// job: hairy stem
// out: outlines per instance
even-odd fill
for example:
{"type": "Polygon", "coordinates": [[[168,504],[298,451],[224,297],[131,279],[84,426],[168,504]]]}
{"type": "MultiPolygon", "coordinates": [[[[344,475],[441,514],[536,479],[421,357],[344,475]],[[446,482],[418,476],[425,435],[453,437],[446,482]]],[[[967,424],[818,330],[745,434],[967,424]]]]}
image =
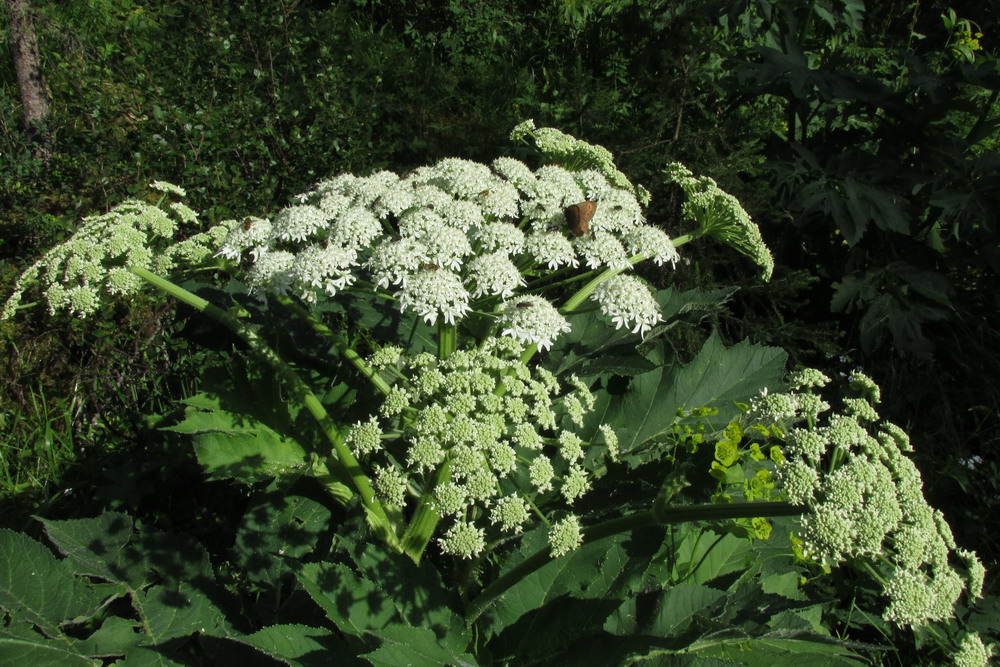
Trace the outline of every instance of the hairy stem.
{"type": "Polygon", "coordinates": [[[349,346],[343,336],[339,335],[317,319],[303,307],[288,297],[277,297],[278,302],[306,321],[316,332],[335,346],[344,358],[348,360],[352,365],[374,385],[376,389],[384,395],[388,395],[390,388],[388,384],[375,369],[371,368],[357,352],[349,346]]]}
{"type": "Polygon", "coordinates": [[[251,349],[274,370],[313,417],[332,446],[332,452],[328,458],[329,466],[338,481],[329,481],[326,485],[329,492],[342,503],[350,499],[353,490],[359,496],[369,522],[373,529],[395,550],[400,548],[392,523],[375,494],[368,478],[346,444],[340,431],[319,399],[287,363],[252,329],[229,313],[200,297],[161,277],[141,267],[128,267],[131,272],[166,293],[214,319],[245,341],[251,349]]]}
{"type": "Polygon", "coordinates": [[[441,517],[439,513],[433,507],[433,492],[437,487],[446,483],[451,479],[450,461],[446,461],[440,469],[432,487],[424,491],[412,518],[402,538],[402,551],[418,564],[441,517]]]}

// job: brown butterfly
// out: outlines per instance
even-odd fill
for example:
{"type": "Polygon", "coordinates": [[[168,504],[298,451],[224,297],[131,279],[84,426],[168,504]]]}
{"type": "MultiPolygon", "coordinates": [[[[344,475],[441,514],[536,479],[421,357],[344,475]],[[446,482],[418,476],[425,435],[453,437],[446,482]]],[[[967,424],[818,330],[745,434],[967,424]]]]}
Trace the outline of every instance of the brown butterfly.
{"type": "Polygon", "coordinates": [[[589,223],[596,210],[597,202],[585,201],[566,208],[564,212],[572,234],[577,237],[584,235],[589,231],[589,223]]]}

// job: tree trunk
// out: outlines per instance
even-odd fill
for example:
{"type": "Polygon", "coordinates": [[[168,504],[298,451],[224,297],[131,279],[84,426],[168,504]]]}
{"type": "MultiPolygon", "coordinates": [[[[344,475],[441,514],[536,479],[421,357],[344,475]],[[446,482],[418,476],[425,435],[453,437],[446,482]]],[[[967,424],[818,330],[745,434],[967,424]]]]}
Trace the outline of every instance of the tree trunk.
{"type": "Polygon", "coordinates": [[[29,0],[7,0],[10,20],[10,37],[12,46],[13,62],[18,82],[22,112],[22,124],[27,139],[39,142],[42,152],[47,139],[46,123],[49,115],[49,106],[43,80],[37,40],[30,13],[29,0]]]}

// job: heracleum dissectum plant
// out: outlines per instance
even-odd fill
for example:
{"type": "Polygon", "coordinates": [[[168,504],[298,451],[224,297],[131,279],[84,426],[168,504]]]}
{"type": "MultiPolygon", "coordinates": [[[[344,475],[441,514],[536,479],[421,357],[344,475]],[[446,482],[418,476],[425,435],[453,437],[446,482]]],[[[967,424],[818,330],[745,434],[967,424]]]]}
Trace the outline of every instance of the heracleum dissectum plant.
{"type": "MultiPolygon", "coordinates": [[[[755,534],[765,539],[771,527],[759,514],[790,515],[807,510],[799,539],[801,557],[817,564],[862,564],[884,588],[887,621],[914,627],[948,618],[963,590],[978,596],[985,572],[975,555],[958,549],[942,517],[925,503],[902,429],[878,421],[878,388],[860,373],[850,378],[857,395],[847,398],[835,414],[816,391],[829,381],[819,371],[804,371],[792,378],[790,393],[764,395],[753,401],[743,427],[778,443],[769,450],[773,473],[759,441],[751,445],[749,457],[763,466],[744,486],[747,500],[767,500],[783,493],[792,503],[671,507],[655,501],[653,509],[586,527],[572,509],[618,455],[618,437],[610,424],[599,425],[591,441],[579,436],[596,400],[582,380],[557,376],[528,363],[573,328],[572,318],[590,298],[611,325],[647,337],[663,319],[652,290],[628,269],[647,258],[661,266],[678,262],[677,246],[708,235],[748,255],[768,279],[774,263],[756,227],[734,197],[675,163],[665,172],[688,196],[681,213],[698,228],[674,239],[644,220],[650,194],[619,172],[609,151],[528,121],[515,128],[512,138],[534,142],[547,164],[536,169],[510,157],[486,165],[454,158],[401,175],[385,171],[368,176],[342,175],[319,183],[272,217],[226,221],[180,241],[178,232],[199,222],[197,214],[183,203],[184,190],[164,182],[153,183],[159,202],[129,201],[85,221],[70,239],[51,250],[22,275],[0,318],[13,316],[26,290],[38,284],[51,312],[87,317],[109,298],[129,296],[148,283],[213,317],[239,335],[271,367],[318,423],[330,446],[301,467],[316,475],[339,502],[357,497],[373,530],[390,547],[418,561],[430,543],[449,555],[470,559],[539,522],[547,526],[549,545],[488,585],[469,606],[470,619],[547,558],[563,556],[590,539],[676,520],[751,518],[755,534]],[[201,270],[229,272],[243,280],[251,293],[301,318],[330,340],[383,397],[369,415],[352,426],[337,424],[303,379],[245,322],[240,308],[225,312],[164,278],[201,270]],[[438,354],[412,354],[388,342],[364,359],[322,321],[316,306],[327,300],[379,299],[438,327],[438,354]],[[586,226],[568,224],[567,208],[587,210],[586,226]],[[459,330],[468,317],[481,327],[459,330]],[[570,293],[560,304],[549,295],[570,293]],[[952,565],[964,561],[964,576],[952,565]]],[[[744,429],[737,423],[716,446],[716,470],[739,463],[744,429]]],[[[970,664],[989,651],[975,635],[966,635],[958,651],[970,664]]]]}
{"type": "MultiPolygon", "coordinates": [[[[595,446],[571,433],[594,403],[589,390],[574,378],[567,388],[525,365],[538,350],[546,350],[573,326],[568,318],[590,298],[613,325],[645,336],[663,319],[650,288],[627,271],[640,260],[673,265],[679,260],[676,245],[664,231],[645,223],[643,211],[650,194],[618,172],[609,151],[528,121],[514,129],[512,138],[534,142],[547,163],[536,170],[513,158],[498,158],[489,165],[451,158],[401,176],[385,171],[364,177],[345,174],[319,183],[272,217],[226,221],[188,239],[176,242],[179,229],[197,222],[197,214],[181,202],[184,190],[159,181],[152,186],[162,194],[157,205],[132,200],[86,221],[70,240],[53,249],[23,275],[2,315],[13,315],[27,286],[40,282],[50,310],[87,317],[108,297],[131,294],[146,281],[214,316],[246,339],[296,390],[325,432],[333,450],[324,464],[339,481],[330,482],[331,493],[342,500],[357,492],[373,527],[392,545],[418,558],[442,519],[439,542],[445,552],[471,557],[500,534],[515,534],[537,519],[551,524],[553,554],[565,553],[581,540],[580,523],[568,510],[588,490],[605,457],[584,455],[595,446]],[[386,360],[387,347],[368,363],[340,342],[339,347],[385,397],[377,415],[349,430],[335,424],[301,381],[248,326],[161,277],[202,267],[233,272],[262,300],[273,300],[330,334],[309,309],[322,301],[355,297],[386,300],[440,328],[437,365],[429,364],[427,355],[386,360]],[[458,350],[457,327],[468,316],[487,318],[487,333],[477,349],[458,350]],[[591,279],[560,305],[550,300],[554,274],[591,279]],[[569,230],[565,209],[583,202],[595,203],[585,234],[569,230]],[[475,385],[458,392],[453,386],[477,367],[475,385]]],[[[614,456],[617,439],[610,425],[599,430],[602,451],[614,456]]],[[[735,223],[752,225],[744,213],[735,223]]]]}
{"type": "MultiPolygon", "coordinates": [[[[582,426],[584,414],[593,408],[595,398],[580,380],[570,376],[568,387],[542,368],[532,369],[520,360],[524,346],[509,338],[488,338],[479,350],[459,350],[442,360],[426,352],[409,358],[397,348],[385,348],[368,360],[371,366],[384,374],[401,378],[385,399],[376,416],[355,425],[347,437],[348,446],[376,471],[376,491],[385,504],[400,512],[408,501],[426,498],[437,515],[444,518],[445,531],[439,541],[443,552],[466,558],[478,555],[490,541],[519,533],[529,521],[537,516],[544,499],[556,498],[559,504],[569,507],[590,488],[595,467],[615,455],[617,442],[609,427],[602,428],[601,443],[586,442],[573,433],[573,426],[582,426]]],[[[570,550],[564,531],[552,526],[552,549],[555,555],[570,550]]]]}

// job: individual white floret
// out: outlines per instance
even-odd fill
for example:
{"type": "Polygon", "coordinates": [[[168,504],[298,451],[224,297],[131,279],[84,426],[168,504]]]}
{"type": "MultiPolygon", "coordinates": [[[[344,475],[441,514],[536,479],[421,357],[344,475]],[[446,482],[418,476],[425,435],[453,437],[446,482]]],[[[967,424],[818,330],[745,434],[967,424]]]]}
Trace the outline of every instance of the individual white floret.
{"type": "Polygon", "coordinates": [[[427,249],[427,255],[431,264],[457,272],[461,270],[467,256],[473,253],[467,234],[463,231],[449,226],[442,226],[442,228],[421,238],[427,249]]]}
{"type": "Polygon", "coordinates": [[[360,456],[366,456],[379,449],[381,445],[382,431],[375,417],[371,416],[367,422],[359,422],[350,430],[345,438],[345,442],[352,451],[360,456]]]}
{"type": "Polygon", "coordinates": [[[533,196],[528,201],[528,205],[539,205],[546,208],[564,209],[569,206],[585,201],[584,192],[574,177],[572,173],[561,167],[553,165],[546,165],[537,170],[533,196]]]}
{"type": "Polygon", "coordinates": [[[391,466],[376,466],[375,471],[374,487],[382,501],[393,507],[400,508],[404,506],[407,487],[407,479],[400,470],[391,466]]]}
{"type": "Polygon", "coordinates": [[[803,505],[811,503],[820,487],[820,478],[816,469],[802,460],[796,459],[778,468],[777,478],[792,504],[803,505]]]}
{"type": "Polygon", "coordinates": [[[525,246],[526,240],[525,233],[509,222],[495,221],[487,223],[476,231],[475,238],[484,252],[491,253],[500,252],[510,255],[515,255],[521,252],[525,246]]]}
{"type": "Polygon", "coordinates": [[[300,297],[311,304],[317,301],[317,290],[329,296],[333,296],[352,285],[356,279],[351,269],[357,265],[355,252],[335,245],[321,246],[317,245],[308,247],[297,255],[290,270],[296,288],[300,297]]]}
{"type": "Polygon", "coordinates": [[[428,249],[424,244],[415,239],[407,237],[392,239],[385,239],[376,247],[364,265],[371,273],[375,284],[382,288],[387,288],[390,284],[394,285],[405,286],[408,278],[418,270],[422,264],[426,264],[430,262],[428,249]]]}
{"type": "Polygon", "coordinates": [[[955,667],[989,667],[990,661],[994,654],[994,649],[992,645],[989,646],[985,645],[979,635],[975,633],[966,633],[962,638],[957,652],[952,655],[951,659],[955,667]]]}
{"type": "Polygon", "coordinates": [[[414,439],[407,452],[407,464],[409,468],[418,472],[434,471],[444,461],[446,454],[439,438],[422,436],[414,439]]]}
{"type": "Polygon", "coordinates": [[[590,482],[586,471],[580,464],[572,464],[563,478],[562,485],[560,490],[567,503],[571,504],[577,499],[583,496],[590,488],[590,482]]]}
{"type": "Polygon", "coordinates": [[[496,158],[492,163],[492,167],[497,174],[511,182],[520,191],[524,193],[529,193],[534,192],[534,186],[537,178],[532,170],[522,162],[513,158],[505,157],[496,158]]]}
{"type": "Polygon", "coordinates": [[[250,248],[267,246],[272,238],[272,225],[269,220],[257,218],[247,218],[242,222],[236,224],[229,232],[225,240],[216,254],[231,261],[238,261],[241,257],[242,253],[250,248]]]}
{"type": "Polygon", "coordinates": [[[187,193],[183,188],[165,181],[154,181],[150,184],[150,188],[168,194],[173,194],[180,197],[185,197],[187,193]]]}
{"type": "Polygon", "coordinates": [[[453,516],[462,513],[469,505],[469,500],[466,492],[464,488],[451,482],[436,486],[434,493],[434,505],[438,512],[445,516],[453,516]]]}
{"type": "Polygon", "coordinates": [[[353,197],[353,206],[369,207],[392,186],[399,180],[399,176],[391,171],[384,170],[375,173],[367,177],[355,178],[349,180],[345,179],[341,191],[353,197]]]}
{"type": "Polygon", "coordinates": [[[538,455],[532,461],[529,466],[529,479],[531,483],[535,488],[536,492],[543,493],[551,489],[554,475],[554,470],[550,461],[542,455],[538,455]]]}
{"type": "Polygon", "coordinates": [[[615,190],[609,183],[606,177],[597,170],[589,169],[579,171],[575,171],[573,175],[582,189],[587,201],[600,201],[610,197],[615,190]]]}
{"type": "Polygon", "coordinates": [[[604,443],[608,451],[608,457],[613,461],[617,461],[619,452],[619,440],[617,435],[609,425],[605,424],[600,424],[599,430],[604,440],[604,443]]]}
{"type": "Polygon", "coordinates": [[[528,504],[519,496],[504,496],[495,501],[490,513],[491,524],[499,524],[502,531],[510,533],[516,531],[530,518],[528,504]]]}
{"type": "Polygon", "coordinates": [[[603,195],[598,204],[594,217],[591,222],[591,228],[598,231],[620,235],[624,234],[633,229],[644,222],[641,206],[632,192],[621,189],[611,189],[603,195]]]}
{"type": "Polygon", "coordinates": [[[369,247],[382,233],[382,226],[376,216],[369,210],[358,207],[352,207],[338,214],[329,226],[328,242],[340,245],[347,249],[357,252],[369,247]]]}
{"type": "Polygon", "coordinates": [[[180,202],[170,203],[169,207],[183,223],[189,224],[193,224],[197,222],[198,215],[194,210],[180,202]]]}
{"type": "Polygon", "coordinates": [[[309,205],[298,205],[285,208],[276,215],[272,223],[274,235],[278,240],[300,242],[310,237],[320,230],[325,228],[328,222],[328,216],[319,208],[309,205]]]}
{"type": "MultiPolygon", "coordinates": [[[[342,215],[351,208],[353,198],[345,194],[338,192],[327,192],[319,196],[310,197],[309,199],[314,201],[314,205],[322,211],[328,219],[335,219],[342,215]]],[[[365,210],[358,207],[353,207],[360,210],[365,210]]]]}
{"type": "Polygon", "coordinates": [[[810,368],[803,368],[790,374],[787,383],[789,387],[793,389],[812,388],[822,388],[829,384],[831,380],[828,376],[816,369],[810,368]]]}
{"type": "Polygon", "coordinates": [[[463,521],[456,521],[438,541],[444,553],[468,559],[480,554],[485,547],[485,531],[471,523],[463,521]]]}
{"type": "Polygon", "coordinates": [[[251,293],[257,293],[262,299],[267,291],[281,295],[288,294],[294,281],[294,265],[297,257],[292,253],[285,251],[274,251],[263,249],[258,254],[256,260],[247,272],[247,283],[251,293]]]}

